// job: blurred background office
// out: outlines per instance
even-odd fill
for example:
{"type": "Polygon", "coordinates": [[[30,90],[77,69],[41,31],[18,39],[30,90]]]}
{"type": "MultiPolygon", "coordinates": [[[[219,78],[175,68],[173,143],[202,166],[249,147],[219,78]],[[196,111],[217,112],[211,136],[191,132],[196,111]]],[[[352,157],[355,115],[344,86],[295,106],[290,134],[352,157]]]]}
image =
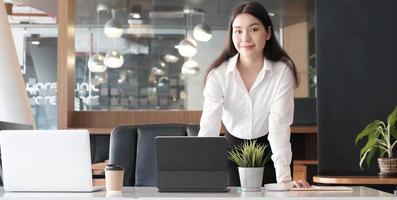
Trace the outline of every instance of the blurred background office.
{"type": "MultiPolygon", "coordinates": [[[[5,5],[15,47],[19,66],[37,129],[65,129],[84,128],[89,130],[92,135],[93,162],[101,162],[108,159],[109,136],[111,129],[125,123],[134,125],[168,123],[197,124],[201,115],[203,76],[208,65],[220,52],[224,42],[229,12],[242,1],[235,0],[57,0],[6,0],[5,5]]],[[[376,119],[384,119],[397,103],[397,85],[394,80],[397,73],[394,51],[397,41],[395,37],[397,26],[394,15],[397,4],[394,0],[373,1],[369,0],[332,1],[322,0],[259,0],[270,12],[276,28],[276,36],[295,62],[298,69],[301,85],[295,92],[295,122],[292,128],[292,141],[294,156],[294,168],[304,179],[318,173],[322,175],[377,175],[377,168],[375,164],[363,171],[358,167],[359,149],[353,145],[355,136],[367,123],[376,119]]],[[[3,54],[0,60],[9,59],[3,54]]]]}
{"type": "MultiPolygon", "coordinates": [[[[166,110],[201,111],[203,98],[202,99],[203,76],[207,67],[220,52],[225,39],[229,12],[241,1],[219,0],[214,1],[200,0],[172,1],[88,0],[77,0],[68,3],[73,8],[74,42],[74,85],[73,112],[78,116],[81,111],[125,111],[144,110],[151,111],[166,110]]],[[[57,91],[60,93],[57,75],[57,45],[60,45],[58,34],[59,30],[57,24],[60,18],[57,8],[60,2],[55,0],[38,1],[26,0],[5,1],[10,10],[8,17],[11,25],[19,62],[25,81],[37,128],[42,129],[56,129],[58,124],[57,113],[57,107],[63,106],[57,102],[57,91]]],[[[297,64],[302,83],[296,92],[296,97],[316,97],[314,0],[288,1],[269,0],[261,1],[271,13],[276,29],[276,36],[297,64]]],[[[67,114],[72,123],[62,128],[74,126],[95,127],[96,124],[77,124],[71,115],[67,114]]]]}

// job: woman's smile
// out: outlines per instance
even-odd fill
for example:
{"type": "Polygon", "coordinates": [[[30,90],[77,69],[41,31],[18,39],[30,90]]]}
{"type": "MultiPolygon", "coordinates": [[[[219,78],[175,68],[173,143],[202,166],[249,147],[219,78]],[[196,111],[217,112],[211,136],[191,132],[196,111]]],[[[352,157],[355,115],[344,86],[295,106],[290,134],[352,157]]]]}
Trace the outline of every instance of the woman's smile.
{"type": "Polygon", "coordinates": [[[246,44],[242,45],[239,45],[240,48],[247,49],[251,49],[255,47],[255,45],[253,44],[246,44]]]}
{"type": "Polygon", "coordinates": [[[235,47],[238,52],[244,57],[255,57],[259,58],[263,57],[263,50],[265,47],[267,38],[270,38],[271,33],[267,31],[265,27],[260,20],[253,16],[249,14],[244,13],[237,15],[232,24],[232,40],[235,47]]]}

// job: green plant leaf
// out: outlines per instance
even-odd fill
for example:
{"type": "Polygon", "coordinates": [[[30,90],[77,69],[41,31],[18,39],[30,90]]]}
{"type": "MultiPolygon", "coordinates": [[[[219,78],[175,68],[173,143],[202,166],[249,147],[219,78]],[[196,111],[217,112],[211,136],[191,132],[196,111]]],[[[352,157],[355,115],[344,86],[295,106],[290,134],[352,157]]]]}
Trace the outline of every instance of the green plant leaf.
{"type": "Polygon", "coordinates": [[[365,159],[367,154],[368,154],[369,151],[371,151],[371,149],[368,149],[367,151],[363,153],[363,156],[360,156],[359,167],[360,165],[361,170],[363,170],[363,169],[362,165],[365,159]]]}
{"type": "Polygon", "coordinates": [[[228,152],[228,159],[234,162],[240,167],[263,167],[268,160],[268,156],[266,157],[264,156],[266,148],[269,146],[265,145],[257,144],[255,139],[250,141],[246,141],[242,144],[234,147],[233,149],[228,152]]]}
{"type": "Polygon", "coordinates": [[[386,156],[384,155],[388,152],[384,150],[385,149],[379,148],[379,155],[381,156],[378,156],[382,158],[386,156]]]}
{"type": "Polygon", "coordinates": [[[387,119],[387,123],[389,124],[391,128],[397,128],[395,127],[397,120],[397,105],[393,110],[391,114],[389,115],[387,119]]]}
{"type": "Polygon", "coordinates": [[[389,125],[390,130],[390,134],[392,135],[394,139],[397,139],[397,125],[396,127],[397,119],[397,105],[392,112],[388,117],[387,121],[389,125]]]}
{"type": "Polygon", "coordinates": [[[377,129],[383,122],[379,120],[375,120],[369,124],[356,136],[355,143],[357,146],[358,141],[367,136],[372,135],[370,134],[375,134],[377,131],[377,129]]]}
{"type": "Polygon", "coordinates": [[[366,156],[366,162],[367,166],[370,166],[370,164],[372,160],[378,149],[379,148],[372,148],[368,153],[366,156]]]}
{"type": "Polygon", "coordinates": [[[371,149],[376,146],[376,141],[374,140],[368,140],[366,144],[360,151],[360,157],[364,155],[369,149],[371,149]]]}
{"type": "Polygon", "coordinates": [[[376,132],[373,134],[368,135],[368,139],[366,144],[360,151],[360,167],[362,168],[363,159],[364,161],[365,159],[368,166],[372,160],[373,156],[374,156],[375,152],[373,153],[370,151],[376,151],[377,147],[376,148],[377,142],[377,140],[380,134],[379,132],[376,132]]]}

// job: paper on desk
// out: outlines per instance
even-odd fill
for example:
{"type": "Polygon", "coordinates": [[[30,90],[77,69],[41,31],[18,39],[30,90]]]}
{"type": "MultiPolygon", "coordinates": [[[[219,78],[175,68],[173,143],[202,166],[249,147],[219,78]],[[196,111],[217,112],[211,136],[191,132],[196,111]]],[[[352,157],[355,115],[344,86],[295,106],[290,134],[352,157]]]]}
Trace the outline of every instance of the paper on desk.
{"type": "Polygon", "coordinates": [[[299,188],[293,187],[293,184],[289,183],[271,183],[269,184],[265,184],[264,189],[268,191],[352,191],[352,188],[343,186],[320,186],[312,185],[311,187],[307,188],[299,188]]]}
{"type": "Polygon", "coordinates": [[[291,188],[290,191],[352,191],[353,189],[349,187],[341,186],[320,186],[312,185],[311,187],[307,188],[291,188]]]}

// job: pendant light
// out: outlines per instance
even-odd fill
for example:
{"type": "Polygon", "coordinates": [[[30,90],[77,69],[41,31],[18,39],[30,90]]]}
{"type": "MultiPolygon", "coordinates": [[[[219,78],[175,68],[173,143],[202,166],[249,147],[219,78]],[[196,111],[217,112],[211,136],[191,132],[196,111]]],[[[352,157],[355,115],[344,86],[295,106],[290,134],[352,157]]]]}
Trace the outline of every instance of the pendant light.
{"type": "Polygon", "coordinates": [[[105,56],[104,61],[104,63],[107,67],[112,68],[119,68],[123,66],[124,62],[124,58],[122,54],[119,51],[115,50],[114,43],[114,41],[116,37],[120,37],[122,33],[121,25],[118,27],[120,27],[117,31],[117,28],[111,29],[106,30],[108,24],[113,24],[113,26],[116,21],[116,26],[118,22],[115,18],[115,9],[112,9],[112,20],[108,21],[105,25],[105,35],[107,31],[109,35],[106,35],[112,39],[112,50],[108,51],[105,56]]]}
{"type": "Polygon", "coordinates": [[[114,50],[111,50],[107,52],[105,57],[104,59],[104,63],[107,67],[112,68],[119,68],[124,64],[124,60],[123,55],[121,55],[118,51],[114,50]]]}
{"type": "Polygon", "coordinates": [[[176,56],[171,54],[167,54],[163,57],[166,62],[171,63],[177,63],[179,60],[180,59],[176,56]]]}
{"type": "Polygon", "coordinates": [[[105,23],[104,30],[105,35],[110,38],[119,38],[123,34],[123,30],[121,25],[119,21],[117,20],[115,14],[116,16],[116,10],[114,9],[111,10],[112,14],[112,19],[105,23]]]}
{"type": "Polygon", "coordinates": [[[183,65],[181,70],[182,74],[187,75],[195,75],[199,74],[200,70],[199,64],[195,61],[190,58],[183,64],[183,65]]]}
{"type": "Polygon", "coordinates": [[[153,74],[159,76],[164,75],[166,73],[164,69],[157,67],[152,67],[151,72],[153,74]]]}
{"type": "Polygon", "coordinates": [[[205,14],[201,13],[202,21],[202,23],[195,26],[193,32],[193,36],[197,41],[201,41],[205,42],[209,41],[212,37],[211,29],[208,25],[204,23],[204,15],[205,14]]]}
{"type": "Polygon", "coordinates": [[[179,54],[185,57],[190,57],[194,56],[197,52],[197,42],[193,39],[188,37],[181,41],[178,46],[178,50],[179,54]]]}
{"type": "Polygon", "coordinates": [[[88,63],[88,67],[91,72],[97,73],[101,73],[105,71],[106,71],[107,68],[105,64],[104,63],[104,56],[102,54],[98,53],[95,54],[89,58],[88,63]]]}
{"type": "MultiPolygon", "coordinates": [[[[96,53],[93,55],[91,55],[88,61],[88,67],[91,72],[96,73],[101,73],[105,71],[106,71],[107,67],[104,63],[104,56],[100,53],[99,52],[99,34],[97,30],[96,37],[96,45],[97,45],[96,49],[96,53]]],[[[97,10],[97,25],[99,22],[99,12],[101,12],[97,10]]],[[[91,49],[92,47],[92,41],[91,43],[91,49]]]]}
{"type": "Polygon", "coordinates": [[[189,33],[191,16],[191,12],[189,11],[190,12],[185,12],[186,14],[186,19],[187,23],[186,28],[186,38],[181,41],[178,45],[178,50],[179,54],[185,57],[190,57],[194,56],[197,52],[197,42],[192,38],[191,37],[189,33]]]}

